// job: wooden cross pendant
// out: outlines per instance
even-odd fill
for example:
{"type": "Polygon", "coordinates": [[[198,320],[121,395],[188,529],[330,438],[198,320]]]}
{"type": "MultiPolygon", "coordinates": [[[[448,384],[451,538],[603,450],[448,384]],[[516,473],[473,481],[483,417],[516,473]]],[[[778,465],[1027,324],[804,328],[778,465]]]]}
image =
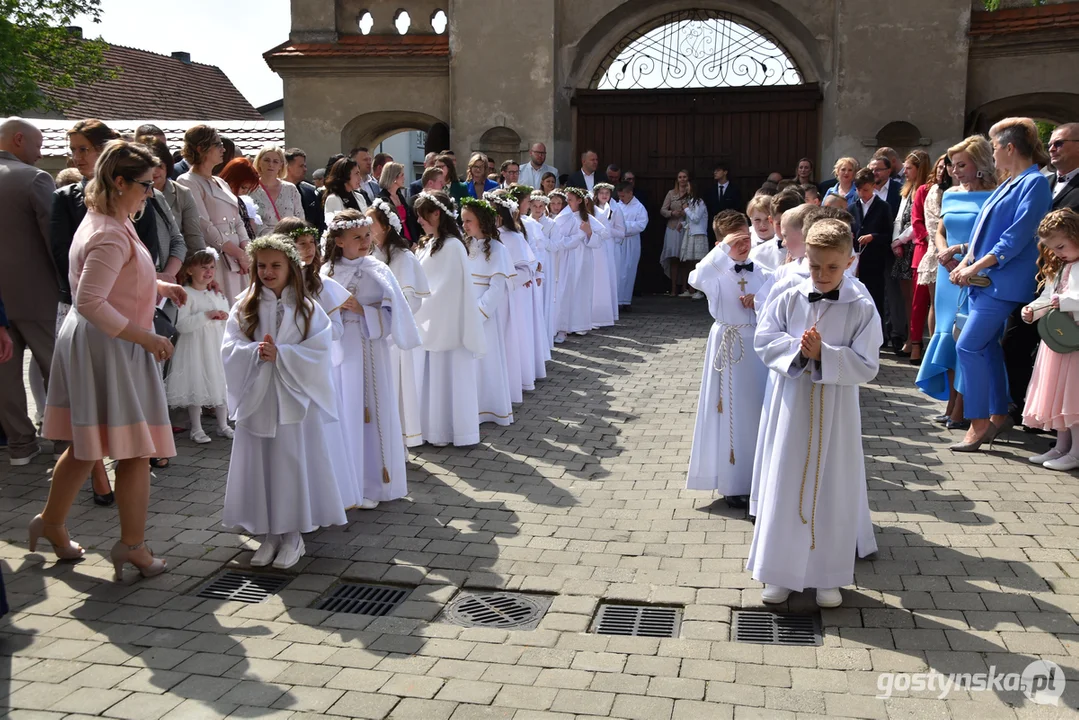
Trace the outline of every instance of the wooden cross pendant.
{"type": "Polygon", "coordinates": [[[745,294],[745,290],[747,283],[747,281],[744,277],[739,280],[737,284],[738,284],[743,295],[745,294]]]}

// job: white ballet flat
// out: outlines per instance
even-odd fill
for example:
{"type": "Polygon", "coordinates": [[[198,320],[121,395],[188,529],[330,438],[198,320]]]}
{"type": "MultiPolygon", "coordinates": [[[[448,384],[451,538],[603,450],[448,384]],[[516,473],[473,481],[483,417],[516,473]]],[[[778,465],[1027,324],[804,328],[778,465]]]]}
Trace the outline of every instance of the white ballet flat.
{"type": "Polygon", "coordinates": [[[263,539],[262,543],[251,559],[250,564],[254,567],[264,567],[270,565],[274,558],[280,546],[281,535],[267,534],[263,539]]]}
{"type": "Polygon", "coordinates": [[[297,532],[298,540],[291,542],[284,540],[275,560],[273,562],[273,567],[277,569],[288,569],[295,565],[305,553],[305,546],[302,537],[297,532]]]}
{"type": "Polygon", "coordinates": [[[229,439],[233,439],[235,434],[233,428],[227,425],[221,428],[218,428],[216,432],[218,436],[229,439]]]}
{"type": "Polygon", "coordinates": [[[1044,462],[1043,467],[1053,470],[1062,471],[1070,471],[1079,468],[1079,459],[1069,454],[1065,454],[1058,458],[1044,462]]]}
{"type": "Polygon", "coordinates": [[[839,607],[843,601],[842,595],[839,588],[819,588],[816,592],[816,601],[818,606],[824,608],[832,608],[839,607]]]}
{"type": "Polygon", "coordinates": [[[1057,459],[1066,454],[1058,450],[1054,447],[1045,453],[1028,458],[1029,462],[1036,465],[1042,465],[1048,461],[1057,459]]]}
{"type": "Polygon", "coordinates": [[[371,510],[377,508],[380,502],[364,498],[359,505],[355,506],[359,509],[364,510],[371,510]]]}
{"type": "Polygon", "coordinates": [[[777,604],[785,602],[788,598],[792,590],[775,585],[766,584],[761,596],[763,602],[769,604],[777,604]]]}

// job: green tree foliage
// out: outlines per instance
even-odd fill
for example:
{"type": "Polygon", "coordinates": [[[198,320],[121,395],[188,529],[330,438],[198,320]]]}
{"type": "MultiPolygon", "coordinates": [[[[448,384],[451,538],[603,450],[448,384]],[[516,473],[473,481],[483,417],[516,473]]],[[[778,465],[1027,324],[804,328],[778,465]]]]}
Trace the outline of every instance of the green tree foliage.
{"type": "Polygon", "coordinates": [[[104,54],[107,44],[100,40],[80,40],[72,36],[66,28],[77,15],[89,15],[95,23],[100,22],[100,0],[0,0],[0,116],[23,114],[30,110],[63,111],[64,103],[41,92],[41,86],[69,88],[94,82],[114,76],[116,72],[104,66],[104,54]]]}
{"type": "MultiPolygon", "coordinates": [[[[1003,4],[1003,0],[983,0],[983,6],[988,11],[994,11],[1000,9],[1003,4]]],[[[1031,6],[1039,6],[1044,4],[1044,0],[1031,0],[1031,6]]]]}

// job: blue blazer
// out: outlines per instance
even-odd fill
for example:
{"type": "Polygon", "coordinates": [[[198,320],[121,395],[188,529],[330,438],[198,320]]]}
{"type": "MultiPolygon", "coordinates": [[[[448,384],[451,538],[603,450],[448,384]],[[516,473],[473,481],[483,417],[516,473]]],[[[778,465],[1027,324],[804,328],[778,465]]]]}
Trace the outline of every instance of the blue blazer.
{"type": "Polygon", "coordinates": [[[468,181],[466,186],[468,195],[477,199],[482,199],[483,192],[486,192],[498,189],[499,185],[495,182],[489,179],[484,181],[484,186],[483,191],[477,195],[473,181],[468,181]]]}
{"type": "Polygon", "coordinates": [[[1035,295],[1038,251],[1037,242],[1037,227],[1051,208],[1052,194],[1047,179],[1041,175],[1036,166],[1031,166],[1027,171],[998,187],[981,208],[971,235],[971,256],[975,262],[990,253],[996,256],[997,264],[982,273],[991,280],[991,285],[985,289],[972,288],[972,292],[985,293],[1001,300],[1024,303],[1031,301],[1035,295]]]}

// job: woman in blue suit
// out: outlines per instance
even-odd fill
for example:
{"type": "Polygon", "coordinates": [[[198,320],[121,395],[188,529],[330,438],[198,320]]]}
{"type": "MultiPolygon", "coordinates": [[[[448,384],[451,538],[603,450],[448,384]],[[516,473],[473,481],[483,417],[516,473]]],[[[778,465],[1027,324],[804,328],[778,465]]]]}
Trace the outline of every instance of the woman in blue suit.
{"type": "Polygon", "coordinates": [[[1034,122],[1028,118],[1008,118],[997,123],[989,130],[996,166],[1007,178],[993,193],[979,212],[964,258],[951,273],[952,282],[960,286],[970,286],[969,313],[956,347],[960,373],[963,377],[964,414],[972,422],[963,442],[950,447],[956,452],[976,452],[984,442],[990,443],[1001,433],[1011,428],[1014,422],[1008,412],[1009,401],[1004,358],[1000,340],[1008,317],[1019,306],[1032,300],[1035,294],[1038,251],[1036,229],[1050,208],[1052,199],[1048,182],[1039,172],[1038,165],[1048,161],[1034,122]],[[971,281],[977,276],[988,279],[989,285],[981,288],[978,280],[971,281]]]}
{"type": "Polygon", "coordinates": [[[494,190],[498,188],[498,184],[491,180],[487,179],[488,160],[487,156],[481,153],[475,153],[470,158],[467,170],[468,170],[467,195],[477,199],[482,199],[485,192],[494,190]]]}

